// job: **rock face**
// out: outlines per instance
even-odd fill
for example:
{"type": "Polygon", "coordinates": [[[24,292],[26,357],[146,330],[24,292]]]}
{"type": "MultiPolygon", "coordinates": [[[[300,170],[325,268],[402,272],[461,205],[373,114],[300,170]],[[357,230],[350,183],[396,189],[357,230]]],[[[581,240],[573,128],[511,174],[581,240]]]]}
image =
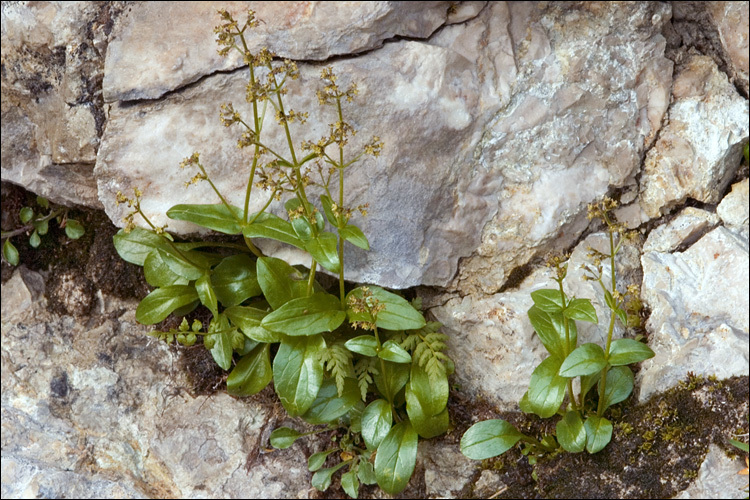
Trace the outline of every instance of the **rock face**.
{"type": "MultiPolygon", "coordinates": [[[[748,140],[748,2],[247,2],[230,2],[225,6],[242,23],[250,5],[263,22],[247,35],[252,50],[265,46],[298,64],[301,78],[289,84],[285,102],[296,111],[311,113],[306,125],[293,124],[295,144],[325,135],[336,114],[315,100],[321,67],[332,66],[343,88],[356,81],[360,95],[344,108],[345,119],[360,131],[349,143],[354,153],[377,134],[386,145],[381,156],[360,161],[346,171],[347,204],[369,204],[369,217],[356,220],[370,239],[371,251],[346,247],[347,279],[399,289],[417,286],[428,313],[442,323],[457,370],[451,381],[465,396],[500,410],[514,410],[545,351],[527,318],[531,291],[552,286],[551,271],[540,264],[545,254],[572,251],[565,291],[594,301],[600,325],[580,324],[579,341],[603,344],[609,312],[598,287],[582,279],[588,246],[605,251],[608,238],[586,219],[586,205],[607,195],[622,201],[616,216],[641,239],[618,254],[619,287],[639,283],[647,317],[644,334],[657,356],[639,366],[635,396],[640,402],[678,383],[688,372],[723,377],[748,374],[748,173],[740,158],[748,140]]],[[[278,404],[234,399],[222,393],[198,399],[185,394],[185,374],[173,366],[176,352],[150,339],[134,320],[135,300],[121,301],[77,284],[75,271],[50,269],[51,277],[21,268],[2,286],[3,497],[310,497],[306,454],[323,450],[321,440],[273,453],[259,452],[273,427],[303,424],[286,418],[278,404]],[[75,317],[56,314],[55,301],[75,317]]],[[[101,209],[119,226],[128,208],[116,205],[116,191],[143,190],[142,208],[152,222],[180,235],[197,234],[196,226],[166,218],[166,210],[178,203],[217,203],[207,182],[184,188],[194,173],[179,169],[180,160],[198,150],[212,180],[232,204],[243,205],[251,152],[237,148],[238,130],[221,126],[218,105],[230,101],[246,117],[251,107],[243,100],[249,72],[236,54],[219,58],[214,41],[215,5],[201,2],[6,2],[2,4],[2,178],[55,201],[101,209]]],[[[456,435],[421,444],[416,479],[423,496],[493,495],[506,488],[501,471],[481,470],[459,453],[456,435]]],[[[688,499],[726,493],[711,477],[731,467],[712,450],[688,499]]],[[[287,152],[286,137],[269,112],[264,123],[263,142],[287,152]]],[[[303,266],[310,258],[286,246],[260,241],[263,251],[303,266]]],[[[262,208],[268,195],[255,188],[250,210],[262,208]]],[[[281,214],[283,204],[275,201],[269,209],[281,214]]],[[[615,337],[634,334],[616,326],[615,337]]]]}

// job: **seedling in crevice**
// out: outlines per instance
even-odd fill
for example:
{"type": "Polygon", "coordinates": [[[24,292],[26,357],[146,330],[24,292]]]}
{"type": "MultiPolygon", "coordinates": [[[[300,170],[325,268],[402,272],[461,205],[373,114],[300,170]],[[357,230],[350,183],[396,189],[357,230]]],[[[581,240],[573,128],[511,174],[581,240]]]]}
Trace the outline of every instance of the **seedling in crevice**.
{"type": "MultiPolygon", "coordinates": [[[[366,215],[368,206],[347,206],[345,172],[367,155],[377,158],[384,144],[376,136],[352,154],[348,145],[356,131],[345,119],[345,108],[358,94],[356,83],[343,89],[331,67],[321,70],[322,88],[316,93],[320,104],[332,109],[334,118],[325,137],[297,142],[293,139],[309,115],[289,107],[287,92],[299,73],[294,61],[278,61],[266,48],[251,54],[245,33],[259,24],[252,10],[241,27],[228,12],[221,10],[222,24],[215,29],[223,56],[237,49],[250,71],[245,96],[250,115],[244,116],[231,102],[221,105],[220,117],[224,126],[240,128],[237,146],[253,151],[242,207],[233,206],[219,190],[197,151],[184,159],[180,166],[195,172],[186,186],[207,181],[221,203],[211,205],[177,204],[167,211],[168,217],[231,235],[242,235],[244,243],[178,242],[164,228],[153,225],[141,208],[141,192],[136,187],[133,199],[117,192],[117,200],[130,206],[124,228],[113,239],[121,258],[144,267],[145,278],[155,289],[140,302],[135,317],[143,324],[157,324],[172,313],[182,317],[202,303],[213,315],[205,331],[203,323],[184,320],[178,329],[152,334],[170,343],[191,345],[201,340],[221,369],[228,370],[227,389],[234,396],[255,395],[271,382],[288,414],[325,427],[315,432],[338,429],[342,437],[333,448],[309,458],[315,488],[325,490],[338,470],[345,469],[340,481],[347,494],[356,498],[360,483],[377,484],[391,495],[403,491],[414,470],[419,437],[428,438],[444,433],[449,425],[446,407],[453,364],[444,353],[446,336],[438,331],[441,324],[425,321],[419,305],[377,286],[350,287],[345,281],[344,245],[348,243],[369,251],[369,240],[353,221],[355,214],[366,215]],[[261,238],[272,239],[308,253],[309,269],[291,266],[283,260],[265,255],[254,242],[261,238]],[[266,143],[266,113],[272,113],[285,140],[283,148],[266,143]],[[325,290],[315,277],[319,266],[338,277],[335,291],[325,290]],[[268,212],[269,206],[285,197],[286,219],[268,212]],[[256,213],[249,210],[253,190],[262,192],[263,208],[256,213]],[[322,468],[327,456],[335,454],[341,461],[333,467],[322,468]],[[142,218],[150,229],[136,228],[135,217],[142,218]],[[317,201],[310,195],[312,185],[322,193],[317,201]]],[[[270,443],[277,448],[288,448],[301,434],[287,427],[274,430],[270,443]]]]}
{"type": "Polygon", "coordinates": [[[538,290],[530,293],[534,304],[528,311],[528,317],[542,343],[549,354],[532,373],[529,388],[519,403],[521,410],[545,418],[560,417],[556,427],[556,436],[549,435],[538,439],[523,434],[506,421],[497,419],[480,422],[471,427],[461,439],[461,451],[469,458],[480,460],[500,455],[520,442],[524,443],[524,453],[534,458],[559,451],[596,453],[604,448],[612,438],[612,424],[605,415],[608,408],[624,400],[632,393],[634,376],[628,365],[654,357],[654,352],[639,340],[625,338],[613,340],[615,322],[619,321],[625,329],[632,324],[640,306],[638,287],[630,286],[623,292],[617,289],[615,257],[631,235],[616,221],[612,212],[616,207],[616,201],[607,198],[589,206],[589,219],[598,218],[606,224],[609,241],[609,254],[590,249],[591,264],[586,265],[585,279],[596,281],[600,286],[610,313],[605,346],[589,343],[578,345],[576,320],[598,324],[598,318],[590,299],[569,297],[563,288],[567,272],[567,258],[553,258],[549,263],[556,271],[557,288],[538,290]],[[611,279],[606,280],[603,264],[609,260],[611,279]],[[573,381],[576,377],[580,380],[579,390],[575,393],[573,381]]]}
{"type": "Polygon", "coordinates": [[[11,238],[24,234],[28,236],[30,246],[35,249],[42,243],[42,237],[46,235],[49,229],[49,222],[54,219],[62,229],[63,227],[67,237],[73,240],[77,239],[84,235],[85,231],[84,227],[77,221],[68,217],[68,208],[52,206],[46,198],[37,196],[36,200],[37,204],[36,210],[29,206],[24,206],[19,213],[19,220],[24,225],[10,231],[3,231],[0,237],[4,240],[2,252],[3,258],[10,264],[14,266],[18,265],[20,256],[18,251],[11,241],[11,238]]]}

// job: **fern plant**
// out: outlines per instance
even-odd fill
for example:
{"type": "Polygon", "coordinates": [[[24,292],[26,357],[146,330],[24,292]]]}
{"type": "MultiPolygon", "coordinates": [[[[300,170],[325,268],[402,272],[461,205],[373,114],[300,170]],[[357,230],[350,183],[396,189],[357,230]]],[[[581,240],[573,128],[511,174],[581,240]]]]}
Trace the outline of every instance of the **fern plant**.
{"type": "MultiPolygon", "coordinates": [[[[356,131],[344,118],[345,105],[357,96],[357,85],[341,88],[331,68],[322,69],[323,88],[316,93],[321,105],[333,108],[335,118],[324,137],[295,144],[296,124],[304,124],[308,114],[288,108],[285,96],[290,82],[299,76],[293,61],[277,61],[265,48],[255,55],[247,49],[246,32],[259,24],[251,10],[242,27],[228,12],[221,10],[222,24],[215,29],[223,55],[238,49],[250,71],[245,97],[251,112],[247,119],[229,102],[220,106],[223,125],[240,128],[238,147],[253,150],[243,207],[232,206],[214,184],[198,153],[187,156],[180,166],[196,172],[187,185],[208,182],[220,202],[212,205],[179,204],[168,210],[167,216],[231,235],[241,235],[243,243],[178,242],[162,227],[155,226],[141,209],[141,191],[136,188],[132,199],[118,192],[117,200],[130,206],[123,229],[113,239],[121,258],[144,267],[145,278],[155,289],[140,302],[135,315],[142,324],[157,324],[171,314],[184,316],[202,303],[213,315],[207,327],[184,320],[178,329],[152,334],[167,342],[188,345],[201,341],[219,366],[228,371],[227,390],[235,396],[253,396],[272,382],[286,413],[322,427],[313,432],[341,429],[342,437],[334,448],[308,458],[315,488],[325,490],[336,472],[342,469],[341,484],[349,495],[356,498],[360,483],[377,484],[391,495],[403,491],[414,470],[419,437],[430,438],[448,430],[448,378],[454,366],[445,353],[445,336],[438,332],[439,324],[426,322],[418,305],[377,286],[350,287],[345,281],[344,244],[348,243],[368,251],[370,241],[352,220],[356,212],[366,215],[367,206],[348,207],[345,197],[345,172],[365,155],[378,156],[384,144],[375,136],[355,154],[349,155],[347,144],[356,131]],[[283,260],[265,255],[254,242],[263,237],[296,247],[309,255],[309,268],[293,267],[283,260]],[[286,152],[265,142],[265,112],[272,112],[286,139],[286,152]],[[315,277],[319,267],[339,277],[334,290],[326,290],[315,277]],[[251,194],[260,189],[265,201],[263,209],[252,214],[249,209],[251,194]],[[285,196],[286,220],[266,210],[285,196]],[[341,460],[334,467],[322,468],[327,457],[337,452],[341,460]],[[322,193],[316,203],[309,192],[311,185],[322,193]],[[136,228],[135,217],[141,218],[150,229],[136,228]]],[[[279,449],[291,446],[302,434],[287,427],[274,430],[270,443],[279,449]]]]}

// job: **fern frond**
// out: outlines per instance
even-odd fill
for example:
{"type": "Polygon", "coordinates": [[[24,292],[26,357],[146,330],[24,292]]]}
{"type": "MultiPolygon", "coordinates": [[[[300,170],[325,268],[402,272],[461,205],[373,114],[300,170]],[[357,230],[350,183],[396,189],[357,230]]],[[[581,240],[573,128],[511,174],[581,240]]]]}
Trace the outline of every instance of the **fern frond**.
{"type": "Polygon", "coordinates": [[[430,322],[423,328],[414,332],[405,339],[405,343],[409,343],[410,348],[413,344],[412,358],[419,366],[425,370],[431,383],[435,383],[440,378],[447,376],[446,362],[450,363],[450,359],[441,351],[447,348],[447,335],[437,332],[437,330],[441,325],[436,322],[430,322]]]}
{"type": "Polygon", "coordinates": [[[371,357],[373,358],[368,357],[364,358],[360,358],[354,366],[354,370],[357,380],[361,395],[362,401],[365,401],[369,387],[373,382],[373,375],[378,375],[379,371],[376,366],[375,361],[379,358],[371,357]]]}
{"type": "Polygon", "coordinates": [[[353,357],[352,352],[347,349],[342,342],[336,342],[331,345],[321,353],[321,358],[325,364],[325,369],[334,377],[339,397],[343,395],[345,379],[354,375],[354,369],[352,361],[353,357]]]}

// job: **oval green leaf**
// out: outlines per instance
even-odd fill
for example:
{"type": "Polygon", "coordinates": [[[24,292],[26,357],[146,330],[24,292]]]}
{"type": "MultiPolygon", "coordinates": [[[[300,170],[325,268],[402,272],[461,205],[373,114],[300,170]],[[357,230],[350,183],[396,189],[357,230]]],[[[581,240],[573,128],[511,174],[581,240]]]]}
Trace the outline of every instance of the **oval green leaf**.
{"type": "MultiPolygon", "coordinates": [[[[401,297],[376,286],[368,286],[374,298],[380,303],[385,305],[385,309],[380,311],[377,316],[376,325],[380,328],[391,330],[404,330],[419,329],[426,325],[426,321],[420,312],[415,309],[410,303],[401,297]]],[[[356,313],[350,309],[346,309],[350,321],[361,321],[372,322],[370,315],[366,313],[356,313]]],[[[347,294],[347,299],[353,295],[361,299],[363,292],[361,287],[353,290],[347,294]]]]}
{"type": "Polygon", "coordinates": [[[260,326],[262,320],[269,312],[248,306],[233,306],[224,310],[224,313],[234,325],[236,325],[245,336],[257,342],[272,343],[281,341],[281,334],[266,329],[260,326]]]}
{"type": "Polygon", "coordinates": [[[243,235],[248,238],[261,237],[277,240],[294,246],[303,250],[303,243],[298,237],[291,224],[277,216],[264,212],[257,217],[253,223],[245,226],[242,230],[243,235]]]}
{"type": "Polygon", "coordinates": [[[164,287],[172,285],[188,285],[189,279],[182,277],[175,273],[164,263],[161,250],[155,249],[147,256],[143,266],[145,279],[151,286],[158,287],[164,287]]]}
{"type": "Polygon", "coordinates": [[[625,400],[633,391],[634,383],[634,377],[632,371],[626,366],[616,366],[608,370],[606,378],[606,382],[604,398],[604,409],[625,400]]]}
{"type": "Polygon", "coordinates": [[[6,239],[5,243],[3,245],[3,256],[9,264],[13,266],[17,266],[19,262],[19,253],[15,246],[11,243],[10,239],[6,239]]]}
{"type": "Polygon", "coordinates": [[[460,446],[461,452],[467,457],[474,460],[482,460],[500,455],[514,446],[523,436],[515,427],[505,420],[497,419],[491,419],[476,424],[469,428],[464,434],[461,439],[460,446]]]}
{"type": "Polygon", "coordinates": [[[302,418],[308,422],[315,425],[330,423],[334,423],[356,405],[360,400],[360,394],[356,379],[347,377],[344,381],[344,389],[341,396],[338,395],[337,387],[334,379],[326,379],[322,384],[314,401],[302,418]]]}
{"type": "Polygon", "coordinates": [[[195,282],[195,288],[201,303],[211,311],[214,316],[218,315],[218,304],[216,295],[211,285],[210,273],[206,273],[195,282]]]}
{"type": "Polygon", "coordinates": [[[580,415],[577,411],[568,411],[565,415],[563,419],[558,422],[556,427],[557,439],[562,448],[571,453],[578,453],[584,450],[586,443],[586,430],[580,415]]]}
{"type": "Polygon", "coordinates": [[[382,359],[396,363],[411,363],[412,359],[410,354],[397,343],[392,340],[387,340],[382,346],[381,350],[376,354],[382,359]]]}
{"type": "Polygon", "coordinates": [[[77,221],[73,219],[67,219],[65,227],[65,232],[68,238],[75,240],[80,238],[85,234],[85,230],[83,226],[77,221]]]}
{"type": "Polygon", "coordinates": [[[562,303],[562,297],[559,289],[540,289],[530,293],[530,295],[536,307],[543,311],[551,313],[560,312],[563,310],[562,303]]]}
{"type": "Polygon", "coordinates": [[[242,397],[256,394],[266,387],[271,380],[273,375],[270,360],[270,344],[259,344],[252,351],[242,357],[227,378],[227,389],[230,395],[242,397]]]}
{"type": "Polygon", "coordinates": [[[146,296],[139,304],[136,311],[136,319],[141,323],[147,325],[158,323],[164,319],[171,313],[179,308],[190,304],[199,298],[193,286],[187,285],[174,285],[156,289],[146,296]]]}
{"type": "Polygon", "coordinates": [[[393,419],[391,406],[386,400],[378,399],[368,405],[365,409],[362,415],[362,436],[368,449],[373,449],[377,448],[388,433],[392,427],[393,419]]]}
{"type": "Polygon", "coordinates": [[[363,335],[351,339],[345,342],[345,347],[351,351],[369,357],[377,356],[377,341],[375,337],[371,335],[363,335]]]}
{"type": "Polygon", "coordinates": [[[257,259],[256,266],[258,282],[266,299],[273,309],[277,309],[287,302],[296,298],[305,297],[307,293],[307,283],[303,275],[299,271],[280,259],[269,257],[262,257],[257,259]]]}
{"type": "Polygon", "coordinates": [[[573,351],[565,360],[560,367],[559,374],[564,377],[572,377],[590,375],[600,371],[605,367],[607,363],[603,349],[598,344],[588,343],[580,346],[573,351]]]}
{"type": "Polygon", "coordinates": [[[347,462],[342,462],[333,467],[320,470],[315,473],[311,479],[311,483],[314,487],[320,491],[324,491],[331,485],[332,475],[347,464],[347,462]]]}
{"type": "Polygon", "coordinates": [[[590,322],[595,324],[599,322],[594,308],[589,299],[572,299],[563,312],[564,316],[570,319],[590,322]]]}
{"type": "Polygon", "coordinates": [[[237,254],[224,259],[212,270],[211,281],[218,299],[226,308],[240,304],[248,298],[260,295],[262,291],[258,283],[256,271],[256,264],[247,254],[237,254]]]}
{"type": "Polygon", "coordinates": [[[654,357],[655,353],[644,343],[631,339],[619,339],[612,342],[610,349],[609,361],[610,365],[615,366],[625,365],[639,362],[654,357]]]}
{"type": "Polygon", "coordinates": [[[400,493],[406,486],[415,468],[418,442],[418,435],[408,421],[404,421],[395,425],[385,437],[378,448],[375,460],[375,471],[378,484],[385,492],[394,495],[400,493]]]}
{"type": "Polygon", "coordinates": [[[568,379],[557,374],[563,361],[554,356],[550,356],[539,364],[532,374],[527,395],[528,399],[528,403],[533,413],[543,418],[548,418],[557,413],[564,399],[566,390],[566,386],[568,379]]]}
{"type": "Polygon", "coordinates": [[[315,400],[322,384],[324,371],[322,362],[320,358],[320,351],[326,348],[326,342],[320,334],[315,336],[287,337],[281,342],[273,363],[273,372],[275,389],[287,413],[292,417],[302,415],[308,410],[315,400]]]}
{"type": "Polygon", "coordinates": [[[242,231],[242,218],[243,210],[230,204],[231,210],[224,203],[220,204],[183,204],[175,205],[167,211],[167,216],[174,220],[188,221],[203,227],[227,234],[240,234],[242,231]]]}
{"type": "Polygon", "coordinates": [[[304,249],[323,267],[327,270],[333,273],[338,273],[340,270],[340,265],[337,247],[338,242],[336,236],[332,233],[324,232],[304,244],[304,249]]]}
{"type": "Polygon", "coordinates": [[[279,332],[293,336],[307,336],[319,333],[332,331],[344,322],[346,314],[341,308],[341,302],[334,296],[324,292],[318,292],[310,296],[293,299],[283,305],[263,318],[261,326],[269,330],[279,332]]]}
{"type": "Polygon", "coordinates": [[[604,448],[610,442],[613,428],[611,422],[605,418],[592,415],[586,419],[584,425],[586,432],[586,450],[592,454],[596,453],[604,448]]]}
{"type": "Polygon", "coordinates": [[[321,468],[325,462],[326,458],[332,453],[339,450],[339,448],[329,450],[312,454],[308,460],[308,470],[314,472],[321,468]]]}
{"type": "Polygon", "coordinates": [[[365,250],[369,250],[370,248],[367,238],[361,230],[356,226],[351,224],[347,224],[346,226],[339,231],[340,236],[356,246],[365,250]]]}
{"type": "Polygon", "coordinates": [[[270,443],[274,448],[281,449],[289,448],[302,434],[295,430],[287,427],[282,427],[274,430],[270,436],[270,443]]]}

